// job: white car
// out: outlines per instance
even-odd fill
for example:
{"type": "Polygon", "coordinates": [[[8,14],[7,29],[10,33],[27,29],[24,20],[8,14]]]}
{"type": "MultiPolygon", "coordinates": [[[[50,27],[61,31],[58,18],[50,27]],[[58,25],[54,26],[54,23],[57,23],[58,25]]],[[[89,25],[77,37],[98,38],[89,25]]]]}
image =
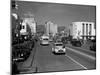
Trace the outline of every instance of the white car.
{"type": "Polygon", "coordinates": [[[55,53],[64,53],[65,54],[66,53],[66,49],[64,45],[62,44],[64,43],[55,43],[53,49],[52,47],[52,52],[55,53]]]}
{"type": "Polygon", "coordinates": [[[49,45],[49,37],[43,36],[40,41],[40,44],[43,45],[49,45]]]}

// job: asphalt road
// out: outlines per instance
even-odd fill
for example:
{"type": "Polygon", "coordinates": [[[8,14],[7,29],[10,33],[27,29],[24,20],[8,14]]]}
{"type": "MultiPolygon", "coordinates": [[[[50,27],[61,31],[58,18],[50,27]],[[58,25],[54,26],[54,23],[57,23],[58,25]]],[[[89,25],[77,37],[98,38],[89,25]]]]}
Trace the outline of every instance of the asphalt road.
{"type": "Polygon", "coordinates": [[[50,72],[61,71],[65,71],[80,70],[84,70],[95,69],[96,67],[96,60],[95,53],[83,50],[79,49],[81,50],[75,48],[74,50],[74,48],[70,48],[70,47],[66,45],[66,54],[64,55],[57,55],[53,54],[51,48],[52,50],[52,44],[48,45],[49,46],[44,46],[40,45],[39,41],[35,46],[35,47],[31,54],[29,58],[26,62],[26,65],[23,63],[24,64],[23,66],[29,65],[28,64],[32,65],[31,66],[31,69],[29,71],[25,71],[24,73],[26,72],[30,73],[34,72],[38,73],[43,72],[50,72]],[[36,50],[35,53],[35,55],[33,55],[34,50],[36,50]]]}

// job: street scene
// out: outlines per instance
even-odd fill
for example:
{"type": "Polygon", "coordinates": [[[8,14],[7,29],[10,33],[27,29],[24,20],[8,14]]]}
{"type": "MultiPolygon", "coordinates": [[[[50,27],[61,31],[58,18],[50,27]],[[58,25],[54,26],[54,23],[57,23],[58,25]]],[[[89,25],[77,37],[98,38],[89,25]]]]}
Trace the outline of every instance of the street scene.
{"type": "Polygon", "coordinates": [[[88,70],[92,70],[96,69],[96,6],[83,5],[63,4],[54,3],[34,2],[25,1],[15,0],[11,0],[11,74],[13,75],[20,74],[25,75],[29,74],[31,75],[35,73],[57,72],[69,71],[88,70]]]}

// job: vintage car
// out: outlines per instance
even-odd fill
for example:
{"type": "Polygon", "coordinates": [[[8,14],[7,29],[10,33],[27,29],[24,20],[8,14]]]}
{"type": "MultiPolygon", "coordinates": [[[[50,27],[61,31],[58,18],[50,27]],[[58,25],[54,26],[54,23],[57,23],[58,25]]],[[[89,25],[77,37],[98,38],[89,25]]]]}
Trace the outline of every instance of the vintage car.
{"type": "Polygon", "coordinates": [[[64,43],[57,42],[59,43],[54,43],[54,47],[53,45],[52,50],[53,53],[64,54],[66,53],[65,45],[62,44],[64,43]]]}

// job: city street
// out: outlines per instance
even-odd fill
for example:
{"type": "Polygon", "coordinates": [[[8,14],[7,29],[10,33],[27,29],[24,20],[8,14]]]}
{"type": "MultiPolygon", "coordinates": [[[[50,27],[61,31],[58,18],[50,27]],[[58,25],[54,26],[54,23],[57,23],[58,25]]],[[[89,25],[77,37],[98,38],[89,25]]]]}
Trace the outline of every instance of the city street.
{"type": "Polygon", "coordinates": [[[87,70],[96,69],[96,20],[95,15],[96,10],[96,6],[87,6],[81,5],[67,4],[61,5],[63,4],[40,2],[30,2],[18,1],[12,0],[11,3],[11,29],[12,30],[11,34],[12,61],[12,75],[15,74],[30,74],[35,73],[54,72],[68,71],[87,70]]]}
{"type": "Polygon", "coordinates": [[[22,72],[20,73],[32,73],[47,72],[51,72],[60,71],[64,71],[79,70],[84,70],[93,69],[97,68],[94,66],[96,66],[95,53],[90,51],[80,50],[82,49],[70,48],[66,43],[66,54],[64,55],[56,55],[52,53],[52,44],[45,46],[40,45],[40,44],[38,41],[37,44],[36,44],[34,49],[33,49],[31,54],[29,58],[23,63],[19,66],[22,68],[22,72]],[[21,66],[22,64],[23,66],[23,67],[21,66]],[[34,51],[35,49],[36,51],[34,51]],[[35,52],[35,54],[33,53],[35,52]]]}

